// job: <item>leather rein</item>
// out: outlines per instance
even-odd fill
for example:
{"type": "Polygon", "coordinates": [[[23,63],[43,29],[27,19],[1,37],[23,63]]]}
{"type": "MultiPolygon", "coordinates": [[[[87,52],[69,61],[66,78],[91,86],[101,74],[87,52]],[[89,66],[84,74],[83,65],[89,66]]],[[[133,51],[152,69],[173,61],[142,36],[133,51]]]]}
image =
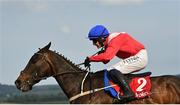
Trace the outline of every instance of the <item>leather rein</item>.
{"type": "MultiPolygon", "coordinates": [[[[43,80],[43,79],[47,79],[49,77],[55,77],[66,74],[73,73],[83,73],[86,71],[74,71],[76,70],[67,72],[56,73],[55,70],[54,70],[52,65],[53,65],[50,59],[49,59],[47,54],[45,53],[41,54],[43,53],[34,53],[40,55],[41,55],[43,60],[48,64],[51,70],[51,72],[52,70],[54,74],[49,76],[43,77],[38,77],[38,79],[43,80]]],[[[83,64],[78,64],[77,66],[84,64],[82,63],[83,64]]],[[[87,71],[87,68],[86,69],[87,71]]],[[[37,75],[37,74],[36,73],[36,75],[37,75]]]]}

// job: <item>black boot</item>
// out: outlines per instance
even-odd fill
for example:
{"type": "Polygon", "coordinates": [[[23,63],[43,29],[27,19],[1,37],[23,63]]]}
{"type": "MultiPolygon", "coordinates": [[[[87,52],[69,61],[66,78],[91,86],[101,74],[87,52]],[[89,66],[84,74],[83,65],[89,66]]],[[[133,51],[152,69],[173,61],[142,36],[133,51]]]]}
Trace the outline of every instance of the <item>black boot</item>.
{"type": "Polygon", "coordinates": [[[125,79],[123,74],[119,71],[115,69],[113,69],[109,71],[111,79],[120,86],[124,93],[124,95],[123,96],[119,96],[120,100],[122,100],[130,98],[131,99],[134,95],[131,89],[125,79]]]}

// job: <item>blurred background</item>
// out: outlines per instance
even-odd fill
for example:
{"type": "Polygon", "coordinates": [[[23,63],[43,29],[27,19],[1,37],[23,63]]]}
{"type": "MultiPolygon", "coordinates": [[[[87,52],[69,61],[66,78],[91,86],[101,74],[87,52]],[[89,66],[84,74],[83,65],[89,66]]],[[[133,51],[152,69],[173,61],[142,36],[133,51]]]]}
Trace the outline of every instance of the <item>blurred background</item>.
{"type": "MultiPolygon", "coordinates": [[[[149,59],[148,66],[140,72],[152,71],[152,76],[165,75],[167,74],[174,75],[180,74],[180,4],[180,0],[0,0],[0,82],[2,86],[8,85],[9,86],[13,86],[15,80],[19,74],[19,73],[26,65],[32,55],[51,41],[52,43],[50,50],[55,50],[67,57],[77,64],[83,62],[86,57],[91,55],[98,51],[87,38],[87,35],[90,28],[97,24],[101,24],[106,26],[110,32],[126,32],[133,36],[136,39],[143,43],[148,51],[149,59]]],[[[59,92],[59,88],[56,82],[53,78],[48,78],[47,80],[43,81],[36,85],[41,90],[41,85],[48,86],[56,86],[51,88],[56,88],[58,92],[55,96],[64,95],[62,91],[59,92]]],[[[92,63],[92,71],[95,72],[106,68],[117,62],[120,59],[114,58],[111,62],[106,65],[99,63],[92,63]]],[[[13,89],[20,95],[22,95],[14,86],[13,89]]],[[[8,96],[5,92],[5,96],[9,97],[13,94],[8,93],[8,96]]],[[[2,93],[4,88],[0,88],[0,93],[2,93]]],[[[22,94],[26,95],[29,93],[24,93],[22,94]]],[[[19,96],[13,95],[17,98],[19,96]]]]}

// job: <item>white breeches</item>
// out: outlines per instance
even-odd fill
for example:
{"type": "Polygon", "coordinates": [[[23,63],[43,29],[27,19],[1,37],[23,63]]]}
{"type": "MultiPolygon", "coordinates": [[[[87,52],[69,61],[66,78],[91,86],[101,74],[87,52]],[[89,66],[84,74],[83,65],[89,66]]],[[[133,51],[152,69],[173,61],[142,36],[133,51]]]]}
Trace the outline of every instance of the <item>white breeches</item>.
{"type": "Polygon", "coordinates": [[[129,73],[138,71],[146,67],[148,60],[147,51],[144,49],[141,50],[135,55],[128,58],[122,60],[114,65],[111,65],[113,66],[107,69],[107,70],[116,69],[123,73],[123,74],[127,74],[129,73]]]}

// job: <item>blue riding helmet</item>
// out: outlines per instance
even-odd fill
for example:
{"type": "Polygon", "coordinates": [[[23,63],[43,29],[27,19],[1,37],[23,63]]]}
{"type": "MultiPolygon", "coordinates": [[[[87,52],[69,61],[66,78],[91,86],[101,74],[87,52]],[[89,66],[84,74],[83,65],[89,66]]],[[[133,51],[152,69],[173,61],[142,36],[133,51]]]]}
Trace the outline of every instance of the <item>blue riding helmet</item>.
{"type": "Polygon", "coordinates": [[[94,26],[89,32],[88,37],[90,40],[96,39],[100,37],[107,37],[109,34],[108,30],[106,29],[107,28],[102,25],[98,25],[94,26]]]}

